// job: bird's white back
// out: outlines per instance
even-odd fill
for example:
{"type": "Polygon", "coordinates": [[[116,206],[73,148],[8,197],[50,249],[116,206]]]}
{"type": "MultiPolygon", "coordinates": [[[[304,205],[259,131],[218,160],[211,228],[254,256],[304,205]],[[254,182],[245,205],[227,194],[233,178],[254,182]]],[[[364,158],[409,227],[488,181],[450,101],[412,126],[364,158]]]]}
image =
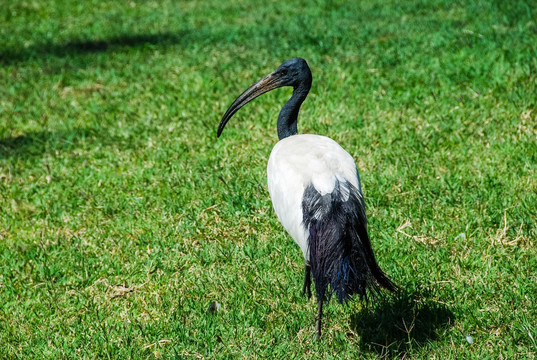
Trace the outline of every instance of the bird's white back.
{"type": "MultiPolygon", "coordinates": [[[[306,260],[310,259],[307,242],[308,234],[303,224],[302,200],[305,188],[312,183],[321,196],[333,192],[336,182],[348,182],[361,191],[360,181],[355,162],[351,155],[347,152],[336,142],[328,137],[310,134],[300,134],[285,138],[278,142],[273,149],[268,162],[267,171],[268,188],[276,215],[286,230],[300,247],[306,260]]],[[[344,191],[341,194],[343,202],[350,195],[344,191]]]]}

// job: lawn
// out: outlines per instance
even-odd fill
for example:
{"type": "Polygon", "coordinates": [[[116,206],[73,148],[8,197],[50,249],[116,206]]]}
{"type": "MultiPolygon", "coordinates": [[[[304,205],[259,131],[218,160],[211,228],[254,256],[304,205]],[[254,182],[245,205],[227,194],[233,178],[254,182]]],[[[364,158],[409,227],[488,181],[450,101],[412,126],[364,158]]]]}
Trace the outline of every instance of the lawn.
{"type": "Polygon", "coordinates": [[[534,359],[537,352],[537,6],[531,1],[382,1],[140,1],[12,0],[0,6],[0,359],[186,358],[369,359],[534,359]],[[355,301],[345,308],[333,301],[326,307],[323,342],[315,341],[316,300],[302,298],[303,255],[276,219],[266,187],[266,161],[277,139],[275,118],[292,91],[286,88],[265,95],[237,112],[218,141],[215,134],[220,118],[236,96],[283,61],[298,56],[307,60],[313,72],[313,86],[299,117],[299,132],[330,135],[355,157],[361,175],[372,241],[380,265],[403,290],[365,305],[355,301]]]}

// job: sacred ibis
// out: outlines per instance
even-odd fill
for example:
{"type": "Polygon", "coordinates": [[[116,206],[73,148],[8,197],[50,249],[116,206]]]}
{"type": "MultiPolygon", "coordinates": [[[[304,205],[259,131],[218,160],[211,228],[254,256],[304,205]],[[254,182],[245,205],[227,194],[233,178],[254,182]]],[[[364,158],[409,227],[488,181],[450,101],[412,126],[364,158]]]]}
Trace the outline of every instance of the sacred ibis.
{"type": "Polygon", "coordinates": [[[381,287],[393,291],[396,287],[380,268],[376,261],[367,232],[365,207],[357,167],[352,157],[337,143],[328,137],[310,134],[297,134],[297,120],[300,107],[307,96],[312,84],[312,75],[309,67],[304,59],[294,58],[283,63],[273,72],[252,85],[235,100],[224,114],[217,132],[218,138],[232,116],[243,106],[257,97],[271,90],[285,86],[293,86],[292,96],[282,108],[277,121],[277,130],[279,141],[272,150],[267,167],[268,188],[275,212],[282,225],[300,247],[305,259],[305,274],[302,294],[311,297],[311,274],[314,280],[318,306],[316,325],[317,336],[320,340],[323,305],[334,293],[340,303],[345,303],[357,294],[362,299],[370,292],[378,292],[381,287]]]}

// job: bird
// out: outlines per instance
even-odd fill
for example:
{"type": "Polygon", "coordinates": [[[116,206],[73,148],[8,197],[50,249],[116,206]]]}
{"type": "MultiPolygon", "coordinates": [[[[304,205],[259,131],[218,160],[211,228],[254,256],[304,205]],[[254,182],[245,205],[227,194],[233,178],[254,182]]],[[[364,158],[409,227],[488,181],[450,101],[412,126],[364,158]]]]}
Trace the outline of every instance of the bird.
{"type": "Polygon", "coordinates": [[[280,222],[300,248],[304,257],[304,281],[301,295],[311,299],[311,280],[313,276],[317,301],[316,336],[320,341],[322,335],[323,304],[335,295],[339,303],[344,304],[358,296],[360,300],[368,299],[370,294],[379,294],[381,288],[394,292],[398,287],[379,266],[374,255],[368,234],[364,200],[358,171],[354,158],[335,141],[328,137],[314,134],[298,134],[297,125],[299,111],[311,88],[312,74],[307,62],[301,58],[294,58],[284,62],[274,71],[253,84],[233,101],[221,119],[217,132],[217,138],[221,135],[230,118],[242,107],[264,93],[282,87],[288,86],[293,88],[292,95],[282,108],[277,119],[277,132],[279,140],[273,148],[267,164],[267,185],[274,210],[280,222]]]}

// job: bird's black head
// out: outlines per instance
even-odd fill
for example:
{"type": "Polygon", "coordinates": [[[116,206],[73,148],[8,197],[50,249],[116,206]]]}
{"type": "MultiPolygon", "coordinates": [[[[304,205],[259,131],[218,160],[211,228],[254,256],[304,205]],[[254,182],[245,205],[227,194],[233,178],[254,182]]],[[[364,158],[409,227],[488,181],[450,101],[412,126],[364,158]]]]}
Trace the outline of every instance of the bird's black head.
{"type": "Polygon", "coordinates": [[[311,87],[312,77],[311,71],[307,63],[304,59],[300,58],[295,58],[286,61],[279,66],[272,74],[280,78],[283,86],[292,86],[296,88],[302,85],[303,86],[311,87]]]}
{"type": "Polygon", "coordinates": [[[293,86],[295,93],[300,93],[303,98],[300,102],[305,98],[311,86],[312,80],[312,76],[311,71],[306,61],[301,58],[295,58],[286,61],[279,66],[275,71],[258,81],[251,86],[238,97],[230,106],[224,115],[221,121],[216,136],[220,136],[225,126],[231,117],[243,106],[257,97],[269,91],[280,87],[293,86]]]}

